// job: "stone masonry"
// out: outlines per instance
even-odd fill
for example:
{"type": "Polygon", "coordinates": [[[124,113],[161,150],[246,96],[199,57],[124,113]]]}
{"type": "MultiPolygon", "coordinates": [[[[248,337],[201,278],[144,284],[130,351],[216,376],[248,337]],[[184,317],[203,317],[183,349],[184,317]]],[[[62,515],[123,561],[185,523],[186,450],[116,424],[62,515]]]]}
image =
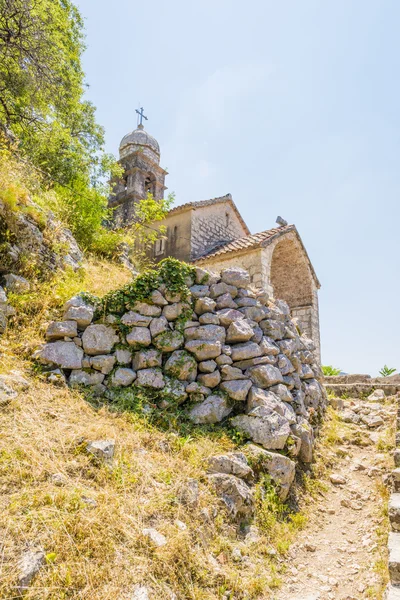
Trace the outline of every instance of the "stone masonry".
{"type": "MultiPolygon", "coordinates": [[[[114,311],[101,309],[100,314],[81,295],[72,299],[65,305],[64,320],[50,324],[47,331],[47,343],[36,351],[35,357],[44,367],[50,379],[58,384],[63,380],[73,387],[87,387],[111,400],[122,390],[151,391],[160,411],[181,404],[188,419],[197,424],[214,424],[229,419],[232,426],[253,442],[261,453],[285,450],[289,457],[308,464],[312,459],[314,438],[327,403],[322,383],[322,373],[312,354],[315,348],[312,341],[303,334],[298,324],[291,319],[288,305],[283,300],[275,300],[263,290],[252,286],[248,272],[238,267],[227,268],[219,274],[197,267],[187,279],[187,286],[178,293],[168,290],[169,281],[164,280],[141,301],[126,300],[125,308],[114,311]]],[[[215,484],[225,486],[226,481],[216,478],[215,484]]]]}

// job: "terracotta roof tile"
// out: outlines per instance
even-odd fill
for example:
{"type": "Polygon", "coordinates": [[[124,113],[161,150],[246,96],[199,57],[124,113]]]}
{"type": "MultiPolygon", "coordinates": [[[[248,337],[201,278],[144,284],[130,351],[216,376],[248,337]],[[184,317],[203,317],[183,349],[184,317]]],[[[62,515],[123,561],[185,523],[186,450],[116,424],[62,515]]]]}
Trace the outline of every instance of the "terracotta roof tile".
{"type": "Polygon", "coordinates": [[[192,262],[198,262],[233,252],[243,250],[247,250],[258,247],[262,247],[266,242],[270,241],[273,237],[295,229],[295,225],[288,225],[283,227],[274,228],[255,234],[250,235],[234,240],[223,245],[216,249],[211,250],[208,254],[203,255],[192,262]]]}

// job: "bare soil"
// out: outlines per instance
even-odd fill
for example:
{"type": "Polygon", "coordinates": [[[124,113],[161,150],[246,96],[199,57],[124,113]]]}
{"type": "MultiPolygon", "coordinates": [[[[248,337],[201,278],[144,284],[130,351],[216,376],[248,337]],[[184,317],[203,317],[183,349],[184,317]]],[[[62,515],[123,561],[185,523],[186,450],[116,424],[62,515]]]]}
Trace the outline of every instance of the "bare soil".
{"type": "MultiPolygon", "coordinates": [[[[377,431],[370,431],[364,424],[347,426],[347,433],[331,451],[335,458],[326,491],[321,493],[321,498],[313,508],[307,526],[300,535],[298,542],[291,547],[284,584],[273,600],[360,600],[366,598],[381,599],[387,582],[386,545],[388,526],[386,514],[388,491],[383,482],[386,474],[391,469],[390,446],[387,441],[391,436],[395,408],[387,405],[381,408],[386,423],[377,431]],[[342,476],[346,482],[333,484],[331,479],[339,481],[342,476]],[[360,440],[368,445],[360,447],[360,440]]],[[[356,405],[360,401],[347,401],[347,408],[356,405]]]]}

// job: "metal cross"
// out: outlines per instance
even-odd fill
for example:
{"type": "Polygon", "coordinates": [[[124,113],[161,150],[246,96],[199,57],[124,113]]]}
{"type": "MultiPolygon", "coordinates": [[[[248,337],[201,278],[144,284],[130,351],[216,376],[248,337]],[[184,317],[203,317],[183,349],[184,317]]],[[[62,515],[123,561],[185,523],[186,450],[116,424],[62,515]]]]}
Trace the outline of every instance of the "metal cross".
{"type": "Polygon", "coordinates": [[[145,120],[148,120],[148,116],[147,118],[143,113],[144,110],[142,106],[139,111],[137,108],[135,111],[139,116],[140,121],[139,124],[142,125],[142,121],[144,117],[145,120]]]}

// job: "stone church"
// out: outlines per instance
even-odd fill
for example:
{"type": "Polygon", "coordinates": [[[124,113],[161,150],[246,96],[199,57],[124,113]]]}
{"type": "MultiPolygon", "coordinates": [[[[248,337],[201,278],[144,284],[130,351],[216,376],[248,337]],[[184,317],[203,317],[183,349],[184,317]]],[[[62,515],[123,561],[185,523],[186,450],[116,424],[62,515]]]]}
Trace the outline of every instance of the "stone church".
{"type": "MultiPolygon", "coordinates": [[[[232,265],[239,265],[248,270],[255,286],[262,287],[278,298],[286,300],[293,315],[299,319],[304,330],[313,340],[317,348],[316,355],[320,358],[320,345],[318,291],[320,284],[312,264],[295,225],[282,225],[252,235],[230,194],[220,197],[201,201],[189,202],[171,209],[164,220],[154,225],[166,227],[166,235],[155,243],[151,257],[157,262],[168,256],[217,271],[232,265]]],[[[145,131],[141,123],[136,130],[123,137],[119,149],[119,158],[124,170],[123,178],[115,186],[108,205],[114,209],[114,224],[118,227],[127,227],[135,218],[135,203],[150,192],[156,200],[164,198],[166,171],[160,167],[160,150],[158,142],[145,131]]]]}

